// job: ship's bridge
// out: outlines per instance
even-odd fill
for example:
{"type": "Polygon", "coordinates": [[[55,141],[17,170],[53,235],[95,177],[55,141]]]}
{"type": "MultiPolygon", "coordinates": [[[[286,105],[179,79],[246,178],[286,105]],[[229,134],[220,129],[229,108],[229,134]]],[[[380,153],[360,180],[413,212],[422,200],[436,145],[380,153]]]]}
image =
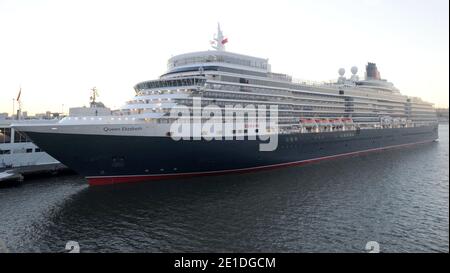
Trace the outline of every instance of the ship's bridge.
{"type": "Polygon", "coordinates": [[[188,68],[196,68],[212,66],[219,66],[253,71],[255,72],[266,73],[270,72],[270,66],[267,59],[265,59],[223,51],[203,51],[201,52],[197,52],[178,55],[171,58],[168,62],[168,73],[172,73],[184,71],[188,68]]]}
{"type": "Polygon", "coordinates": [[[203,86],[207,80],[203,77],[181,77],[176,79],[168,79],[154,80],[142,82],[137,84],[134,88],[137,93],[142,90],[161,89],[175,89],[197,86],[203,86]]]}

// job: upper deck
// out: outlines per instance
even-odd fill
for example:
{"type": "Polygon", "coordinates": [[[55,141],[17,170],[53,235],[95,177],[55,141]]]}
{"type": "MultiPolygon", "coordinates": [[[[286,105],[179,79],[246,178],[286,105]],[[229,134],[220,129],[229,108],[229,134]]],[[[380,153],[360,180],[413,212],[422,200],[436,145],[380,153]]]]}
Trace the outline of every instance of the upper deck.
{"type": "Polygon", "coordinates": [[[360,80],[357,67],[352,67],[350,77],[345,77],[345,69],[340,69],[338,81],[322,82],[314,82],[298,80],[286,74],[272,72],[268,59],[256,57],[225,51],[224,42],[228,42],[218,28],[219,34],[216,39],[215,50],[202,51],[178,55],[169,59],[167,64],[168,70],[156,80],[142,82],[135,85],[136,96],[121,109],[125,115],[149,115],[154,118],[166,116],[172,108],[181,105],[193,107],[192,97],[201,97],[204,105],[213,104],[222,107],[230,104],[239,105],[278,105],[280,113],[280,120],[287,124],[298,124],[298,117],[320,117],[329,118],[352,117],[357,124],[379,123],[380,117],[387,116],[419,122],[427,122],[435,117],[431,104],[402,95],[392,82],[382,79],[375,63],[367,63],[364,80],[360,80]]]}
{"type": "Polygon", "coordinates": [[[232,68],[243,69],[263,73],[270,73],[270,66],[267,59],[260,58],[224,51],[202,51],[200,52],[188,53],[175,56],[169,59],[168,64],[168,73],[179,71],[185,68],[190,67],[213,66],[222,66],[232,68]]]}

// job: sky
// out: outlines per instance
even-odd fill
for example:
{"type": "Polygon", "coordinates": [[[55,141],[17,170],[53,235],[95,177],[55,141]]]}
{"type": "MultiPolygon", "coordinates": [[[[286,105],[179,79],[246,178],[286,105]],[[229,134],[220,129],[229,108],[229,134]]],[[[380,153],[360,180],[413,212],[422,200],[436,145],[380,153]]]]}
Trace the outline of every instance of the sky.
{"type": "Polygon", "coordinates": [[[298,79],[322,81],[337,79],[339,67],[346,68],[348,77],[352,66],[358,66],[361,77],[367,62],[376,62],[382,77],[391,81],[406,95],[420,97],[441,107],[449,107],[449,0],[321,0],[229,0],[225,1],[205,0],[176,1],[94,0],[0,0],[0,112],[12,113],[13,101],[21,87],[22,109],[30,114],[46,112],[68,112],[69,107],[88,106],[91,88],[96,86],[100,95],[99,100],[112,108],[118,108],[134,95],[133,85],[142,81],[156,79],[167,70],[167,59],[178,54],[211,49],[210,42],[219,22],[228,41],[227,51],[259,57],[268,58],[274,72],[289,74],[298,79]]]}

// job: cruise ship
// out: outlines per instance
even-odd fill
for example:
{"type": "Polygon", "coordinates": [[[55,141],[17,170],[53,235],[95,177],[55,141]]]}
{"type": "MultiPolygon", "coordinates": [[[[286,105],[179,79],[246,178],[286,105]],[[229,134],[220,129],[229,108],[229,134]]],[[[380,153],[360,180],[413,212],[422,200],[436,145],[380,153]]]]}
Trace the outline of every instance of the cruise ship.
{"type": "Polygon", "coordinates": [[[376,63],[367,63],[364,79],[359,79],[357,67],[350,68],[352,75],[346,78],[344,69],[339,70],[339,76],[336,81],[319,83],[296,80],[289,75],[272,72],[269,60],[225,51],[227,40],[219,27],[213,42],[213,50],[183,54],[169,58],[167,71],[159,79],[140,82],[134,86],[135,96],[110,116],[67,117],[55,124],[16,125],[17,129],[24,133],[49,154],[72,169],[85,176],[91,185],[98,185],[172,178],[247,172],[302,164],[362,153],[431,142],[438,140],[438,121],[433,105],[418,98],[405,96],[390,82],[381,78],[376,63]]]}

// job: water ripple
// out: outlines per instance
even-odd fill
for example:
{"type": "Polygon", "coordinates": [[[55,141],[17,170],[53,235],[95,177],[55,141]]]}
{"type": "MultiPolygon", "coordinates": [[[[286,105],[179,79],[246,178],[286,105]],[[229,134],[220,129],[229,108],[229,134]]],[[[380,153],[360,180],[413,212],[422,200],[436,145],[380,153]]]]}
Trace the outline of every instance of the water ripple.
{"type": "Polygon", "coordinates": [[[436,143],[366,155],[304,166],[250,174],[98,187],[88,187],[84,179],[77,176],[70,176],[34,181],[15,188],[0,189],[0,237],[12,252],[46,252],[63,251],[66,241],[77,240],[84,252],[273,252],[363,252],[367,241],[379,241],[383,252],[449,252],[449,139],[447,126],[440,126],[440,141],[436,143]]]}

